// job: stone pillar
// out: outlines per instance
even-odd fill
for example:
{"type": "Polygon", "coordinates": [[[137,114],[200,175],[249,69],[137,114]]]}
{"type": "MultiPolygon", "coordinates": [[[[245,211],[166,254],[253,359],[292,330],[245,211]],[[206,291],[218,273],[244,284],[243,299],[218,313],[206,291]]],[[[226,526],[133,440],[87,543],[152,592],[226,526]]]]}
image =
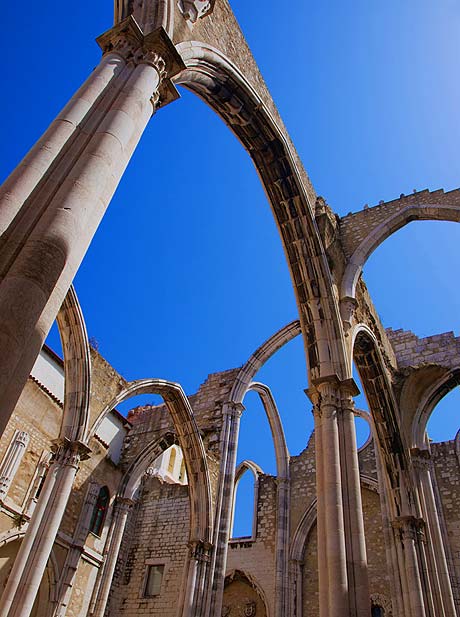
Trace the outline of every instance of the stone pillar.
{"type": "Polygon", "coordinates": [[[104,562],[99,577],[98,591],[91,617],[104,617],[108,599],[119,554],[119,552],[129,513],[134,503],[131,499],[118,497],[115,504],[113,515],[108,537],[106,543],[106,548],[104,562]]]}
{"type": "Polygon", "coordinates": [[[358,394],[359,390],[353,380],[341,383],[341,412],[339,418],[339,433],[342,480],[342,488],[344,508],[345,533],[347,553],[347,567],[350,609],[350,615],[358,617],[368,617],[370,609],[370,597],[362,504],[360,476],[356,435],[354,405],[353,396],[358,394]]]}
{"type": "Polygon", "coordinates": [[[214,537],[214,550],[210,565],[209,580],[209,588],[206,614],[210,617],[221,617],[225,573],[233,503],[232,502],[235,475],[237,451],[240,420],[244,407],[241,403],[226,402],[223,408],[223,422],[221,442],[221,454],[216,509],[214,537]]]}
{"type": "Polygon", "coordinates": [[[80,443],[63,440],[58,445],[41,494],[16,558],[1,600],[0,617],[29,617],[63,516],[78,468],[82,456],[87,456],[88,448],[80,443]]]}
{"type": "MultiPolygon", "coordinates": [[[[289,601],[289,574],[288,565],[289,543],[290,489],[290,483],[288,478],[278,477],[276,481],[277,487],[277,519],[275,567],[275,615],[286,615],[288,611],[289,601]]],[[[255,505],[257,509],[257,502],[255,505]]]]}
{"type": "Polygon", "coordinates": [[[91,482],[89,486],[83,506],[81,510],[70,548],[68,550],[58,585],[56,606],[52,614],[53,617],[64,617],[70,600],[74,581],[82,553],[83,553],[90,527],[90,523],[99,492],[99,485],[95,483],[91,482]]]}
{"type": "MultiPolygon", "coordinates": [[[[320,617],[344,617],[349,615],[349,593],[347,577],[347,561],[343,510],[342,483],[338,419],[340,412],[340,393],[336,377],[319,381],[314,384],[317,392],[317,398],[316,402],[318,409],[315,415],[319,414],[321,429],[321,444],[320,451],[322,458],[318,463],[320,485],[317,485],[317,494],[323,496],[318,501],[317,511],[318,521],[318,554],[324,552],[326,556],[327,568],[327,583],[320,581],[320,617]],[[324,594],[327,587],[327,607],[324,603],[324,594]]],[[[320,579],[324,574],[324,564],[320,564],[320,579]]]]}
{"type": "Polygon", "coordinates": [[[202,541],[191,541],[190,546],[190,552],[187,578],[182,615],[182,617],[204,617],[206,613],[206,590],[212,547],[210,544],[202,541]]]}
{"type": "Polygon", "coordinates": [[[423,521],[412,516],[402,516],[397,518],[393,522],[394,528],[399,532],[404,554],[404,559],[405,571],[407,579],[407,589],[412,617],[426,617],[425,605],[423,597],[423,590],[417,554],[417,535],[421,532],[423,525],[423,521]]]}
{"type": "MultiPolygon", "coordinates": [[[[112,94],[104,99],[100,113],[93,113],[96,101],[79,125],[78,140],[74,143],[66,141],[57,164],[49,175],[41,169],[36,178],[24,180],[25,189],[14,203],[16,209],[26,193],[37,195],[32,201],[25,198],[24,204],[16,219],[15,237],[22,239],[14,243],[14,252],[0,285],[0,350],[0,398],[2,402],[2,415],[0,419],[0,433],[4,429],[46,336],[114,192],[156,105],[172,98],[170,77],[181,70],[184,65],[173,44],[162,28],[144,36],[134,20],[130,17],[97,39],[106,54],[119,56],[118,74],[111,80],[112,94]]],[[[19,185],[26,176],[28,166],[16,174],[15,184],[19,185]]]]}
{"type": "Polygon", "coordinates": [[[8,448],[0,467],[0,502],[3,501],[7,494],[10,486],[18,469],[23,456],[25,452],[30,439],[29,435],[25,432],[16,430],[14,434],[13,438],[8,448]]]}
{"type": "Polygon", "coordinates": [[[336,375],[314,381],[312,388],[307,393],[314,404],[317,498],[318,560],[320,617],[369,617],[370,603],[359,469],[354,418],[353,396],[360,392],[353,380],[340,381],[336,375]]]}
{"type": "Polygon", "coordinates": [[[455,605],[439,519],[440,515],[437,509],[434,494],[432,473],[433,473],[431,456],[429,451],[416,448],[411,451],[411,457],[413,462],[420,502],[421,514],[426,522],[427,550],[431,562],[430,579],[433,598],[436,604],[436,617],[457,617],[455,605]]]}
{"type": "Polygon", "coordinates": [[[317,509],[317,550],[318,566],[319,600],[319,613],[320,617],[328,617],[329,608],[328,587],[328,567],[327,562],[326,539],[325,503],[324,486],[324,462],[323,445],[322,416],[319,396],[313,397],[312,394],[313,407],[315,439],[316,475],[317,509]]]}

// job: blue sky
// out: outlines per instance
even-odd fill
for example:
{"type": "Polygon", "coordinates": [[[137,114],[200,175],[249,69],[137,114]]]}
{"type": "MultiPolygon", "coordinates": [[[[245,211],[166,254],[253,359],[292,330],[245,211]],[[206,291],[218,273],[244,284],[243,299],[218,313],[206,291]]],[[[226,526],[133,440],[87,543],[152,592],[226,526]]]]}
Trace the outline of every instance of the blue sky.
{"type": "MultiPolygon", "coordinates": [[[[158,113],[149,124],[75,281],[90,335],[98,341],[100,351],[126,379],[154,376],[178,381],[192,394],[209,373],[241,365],[258,345],[297,315],[294,298],[278,234],[266,199],[248,155],[218,117],[191,93],[181,90],[182,98],[158,113]]],[[[458,60],[460,56],[460,5],[455,0],[390,0],[385,3],[291,0],[287,8],[272,0],[261,3],[236,0],[231,3],[317,192],[341,215],[416,190],[459,187],[460,87],[458,60]]],[[[5,27],[0,45],[3,56],[2,139],[0,146],[0,179],[11,171],[101,58],[94,39],[112,24],[112,3],[83,0],[66,7],[57,2],[18,4],[8,3],[3,9],[5,27]]],[[[459,329],[460,294],[458,286],[460,228],[454,223],[416,223],[406,227],[380,247],[367,263],[364,276],[385,326],[410,329],[420,336],[459,329]]],[[[302,390],[307,387],[301,341],[297,338],[271,360],[258,376],[272,388],[285,424],[289,447],[294,455],[304,448],[312,427],[311,408],[302,390]]],[[[268,472],[274,472],[274,459],[261,409],[254,395],[249,396],[242,424],[239,458],[252,458],[268,472]]],[[[436,439],[452,438],[457,430],[460,399],[456,391],[445,400],[440,420],[429,428],[436,439]]]]}

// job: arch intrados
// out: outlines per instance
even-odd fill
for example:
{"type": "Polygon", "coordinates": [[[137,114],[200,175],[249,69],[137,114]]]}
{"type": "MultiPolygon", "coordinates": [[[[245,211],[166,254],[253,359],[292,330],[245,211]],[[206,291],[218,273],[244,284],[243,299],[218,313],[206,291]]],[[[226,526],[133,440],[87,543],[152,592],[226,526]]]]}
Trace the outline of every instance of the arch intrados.
{"type": "Polygon", "coordinates": [[[65,378],[64,383],[64,406],[60,432],[60,438],[86,443],[88,438],[89,412],[91,381],[91,362],[90,351],[86,326],[75,288],[71,285],[56,318],[57,325],[62,345],[65,378]]]}
{"type": "Polygon", "coordinates": [[[331,291],[333,281],[314,218],[312,203],[313,191],[308,192],[307,178],[277,117],[271,111],[235,64],[217,49],[199,41],[187,41],[176,46],[186,66],[184,70],[173,79],[175,83],[186,87],[197,95],[221,116],[243,146],[250,154],[265,191],[278,227],[287,258],[303,328],[307,364],[310,369],[314,366],[317,378],[323,372],[328,375],[343,365],[345,350],[341,337],[342,323],[337,303],[331,291]],[[308,227],[303,233],[308,234],[309,242],[302,241],[301,254],[297,254],[292,244],[294,232],[284,224],[293,214],[282,209],[278,192],[274,187],[273,176],[277,161],[283,170],[280,177],[290,176],[289,182],[282,181],[283,200],[291,200],[296,210],[295,217],[308,227]],[[316,262],[318,272],[313,282],[299,279],[297,263],[310,258],[316,262]],[[309,333],[320,323],[322,328],[326,329],[335,343],[332,349],[317,343],[316,338],[309,333]]]}
{"type": "Polygon", "coordinates": [[[258,464],[251,460],[246,459],[237,466],[235,473],[235,482],[234,480],[235,488],[235,492],[239,482],[243,476],[246,472],[250,472],[253,476],[256,483],[260,475],[264,473],[262,469],[258,464]]]}
{"type": "Polygon", "coordinates": [[[259,382],[251,382],[246,392],[253,391],[257,392],[261,400],[267,418],[269,423],[271,433],[275,451],[277,470],[277,477],[285,479],[289,478],[289,454],[280,415],[271,391],[269,387],[259,382]]]}
{"type": "Polygon", "coordinates": [[[426,430],[427,424],[431,415],[440,401],[456,387],[460,386],[460,368],[449,372],[434,383],[427,391],[421,400],[413,419],[411,433],[412,447],[425,448],[429,445],[426,440],[426,430]]]}
{"type": "Polygon", "coordinates": [[[163,399],[171,417],[184,458],[188,480],[190,503],[190,511],[191,529],[194,535],[193,540],[201,540],[212,543],[212,522],[211,489],[209,470],[204,446],[193,413],[190,403],[180,385],[176,383],[160,379],[141,379],[129,383],[100,413],[91,430],[90,436],[93,436],[102,421],[110,411],[122,402],[137,395],[144,394],[159,394],[163,399]]]}
{"type": "Polygon", "coordinates": [[[341,293],[341,298],[356,298],[356,286],[365,264],[373,252],[387,239],[409,223],[416,221],[433,221],[460,222],[460,207],[455,205],[438,205],[429,204],[425,205],[409,205],[401,211],[395,214],[384,221],[365,238],[357,248],[351,257],[343,275],[341,293]]]}

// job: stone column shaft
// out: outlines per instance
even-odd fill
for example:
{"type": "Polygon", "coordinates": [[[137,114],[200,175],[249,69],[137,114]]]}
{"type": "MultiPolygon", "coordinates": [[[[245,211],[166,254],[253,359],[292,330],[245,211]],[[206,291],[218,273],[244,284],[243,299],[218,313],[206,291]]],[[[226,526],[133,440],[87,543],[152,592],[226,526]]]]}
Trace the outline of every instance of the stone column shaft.
{"type": "Polygon", "coordinates": [[[339,433],[341,437],[341,458],[342,480],[345,521],[348,528],[346,532],[349,553],[347,557],[348,573],[348,582],[350,601],[350,615],[358,617],[368,617],[370,608],[370,597],[362,504],[360,476],[358,458],[354,411],[354,405],[351,393],[345,392],[342,397],[342,409],[339,421],[339,433]]]}
{"type": "Polygon", "coordinates": [[[343,512],[341,469],[338,422],[338,413],[340,413],[340,401],[337,385],[324,380],[317,386],[320,396],[320,411],[321,415],[323,466],[322,474],[324,499],[323,503],[324,509],[322,513],[318,508],[318,517],[324,517],[324,525],[328,574],[328,613],[320,613],[332,617],[343,617],[349,613],[348,583],[347,579],[345,535],[343,512]]]}
{"type": "Polygon", "coordinates": [[[118,54],[107,54],[82,86],[75,94],[38,141],[32,148],[17,167],[4,182],[0,190],[0,237],[4,234],[11,224],[25,202],[31,195],[59,155],[63,154],[63,148],[68,145],[69,139],[73,136],[110,83],[119,73],[125,65],[124,61],[118,54]]]}
{"type": "Polygon", "coordinates": [[[404,568],[407,578],[407,591],[410,604],[411,613],[413,617],[425,617],[426,613],[421,579],[416,546],[417,538],[417,533],[419,522],[413,516],[403,516],[396,519],[393,524],[399,532],[404,550],[404,568]]]}
{"type": "Polygon", "coordinates": [[[328,587],[328,571],[326,541],[325,503],[324,494],[324,463],[323,444],[322,421],[319,405],[314,405],[315,435],[316,476],[317,508],[317,545],[318,567],[319,589],[319,613],[320,617],[328,617],[329,610],[328,587]]]}
{"type": "MultiPolygon", "coordinates": [[[[66,175],[43,215],[29,236],[0,286],[0,318],[3,326],[0,332],[0,347],[5,351],[0,360],[0,393],[7,409],[12,409],[22,389],[25,375],[29,373],[45,337],[72,281],[134,149],[152,113],[151,98],[158,88],[160,77],[158,70],[150,64],[140,64],[131,68],[131,75],[73,166],[66,175]]],[[[9,417],[7,412],[0,420],[0,431],[4,430],[9,417]]]]}
{"type": "Polygon", "coordinates": [[[233,504],[232,499],[234,486],[238,440],[241,414],[244,408],[241,403],[227,403],[223,409],[224,421],[222,436],[221,462],[219,476],[218,502],[216,508],[214,554],[211,562],[209,578],[211,588],[208,597],[207,616],[212,617],[220,617],[223,597],[224,581],[233,504]]]}
{"type": "Polygon", "coordinates": [[[20,548],[1,600],[0,617],[29,617],[63,516],[78,468],[80,457],[80,444],[65,443],[59,446],[55,459],[50,468],[43,490],[20,548]]]}
{"type": "Polygon", "coordinates": [[[130,499],[126,499],[118,498],[115,504],[113,517],[109,534],[108,547],[102,569],[99,587],[94,609],[91,614],[92,617],[104,617],[117,561],[129,513],[133,503],[130,499]]]}

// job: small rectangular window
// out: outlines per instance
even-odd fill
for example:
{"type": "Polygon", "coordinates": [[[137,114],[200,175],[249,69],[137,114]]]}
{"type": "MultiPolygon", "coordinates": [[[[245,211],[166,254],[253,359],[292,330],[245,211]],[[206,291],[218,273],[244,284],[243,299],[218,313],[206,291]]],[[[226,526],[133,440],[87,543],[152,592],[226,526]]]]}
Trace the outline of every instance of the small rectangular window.
{"type": "Polygon", "coordinates": [[[151,597],[158,596],[161,590],[161,586],[164,570],[164,565],[148,565],[146,575],[144,593],[144,597],[151,597]]]}

